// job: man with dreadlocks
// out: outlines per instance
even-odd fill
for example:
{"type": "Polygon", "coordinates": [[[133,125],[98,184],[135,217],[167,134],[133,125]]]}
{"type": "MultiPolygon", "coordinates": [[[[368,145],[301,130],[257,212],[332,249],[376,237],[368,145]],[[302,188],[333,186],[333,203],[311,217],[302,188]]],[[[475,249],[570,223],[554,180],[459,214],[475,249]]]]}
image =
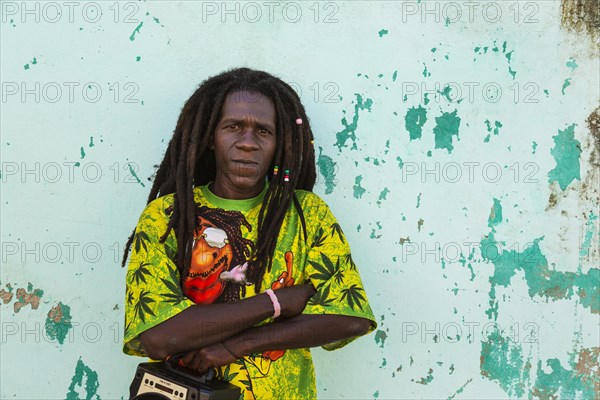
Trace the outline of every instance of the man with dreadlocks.
{"type": "Polygon", "coordinates": [[[133,243],[126,281],[124,353],[160,359],[183,353],[182,364],[201,373],[216,367],[218,377],[240,387],[243,399],[316,399],[314,370],[309,347],[321,346],[327,350],[337,349],[376,328],[376,322],[345,236],[327,204],[312,191],[316,177],[312,131],[300,99],[288,84],[264,72],[241,68],[225,72],[204,81],[185,104],[135,231],[128,240],[123,259],[124,266],[133,243]]]}

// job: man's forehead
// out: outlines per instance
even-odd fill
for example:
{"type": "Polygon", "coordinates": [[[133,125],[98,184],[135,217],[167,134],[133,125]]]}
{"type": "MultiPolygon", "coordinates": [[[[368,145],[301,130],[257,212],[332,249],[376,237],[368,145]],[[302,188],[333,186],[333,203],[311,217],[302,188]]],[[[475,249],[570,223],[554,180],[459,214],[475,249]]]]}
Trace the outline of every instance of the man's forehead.
{"type": "Polygon", "coordinates": [[[223,104],[221,112],[221,119],[229,117],[240,117],[250,113],[266,119],[274,119],[276,113],[274,103],[270,98],[259,92],[245,91],[236,91],[228,94],[223,104]]]}

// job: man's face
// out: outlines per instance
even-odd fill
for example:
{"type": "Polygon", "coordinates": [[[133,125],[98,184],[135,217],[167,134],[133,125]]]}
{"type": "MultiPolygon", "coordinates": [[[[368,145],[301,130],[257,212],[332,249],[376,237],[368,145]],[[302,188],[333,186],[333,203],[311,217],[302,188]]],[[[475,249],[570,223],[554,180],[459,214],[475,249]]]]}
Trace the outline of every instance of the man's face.
{"type": "Polygon", "coordinates": [[[271,100],[259,93],[255,92],[239,91],[227,95],[221,110],[221,116],[215,131],[212,145],[214,149],[216,164],[216,176],[213,191],[217,196],[232,199],[241,199],[254,197],[260,193],[264,186],[264,178],[272,162],[276,146],[276,115],[275,108],[271,100]]]}

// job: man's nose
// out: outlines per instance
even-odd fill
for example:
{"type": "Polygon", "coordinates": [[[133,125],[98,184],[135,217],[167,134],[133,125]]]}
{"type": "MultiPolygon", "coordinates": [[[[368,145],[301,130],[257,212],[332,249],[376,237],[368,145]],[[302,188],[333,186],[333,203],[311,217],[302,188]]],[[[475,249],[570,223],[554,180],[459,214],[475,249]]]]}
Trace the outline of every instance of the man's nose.
{"type": "Polygon", "coordinates": [[[256,138],[255,129],[251,127],[247,127],[243,129],[243,130],[237,142],[236,141],[236,146],[241,149],[248,150],[253,150],[258,148],[258,146],[256,138]]]}

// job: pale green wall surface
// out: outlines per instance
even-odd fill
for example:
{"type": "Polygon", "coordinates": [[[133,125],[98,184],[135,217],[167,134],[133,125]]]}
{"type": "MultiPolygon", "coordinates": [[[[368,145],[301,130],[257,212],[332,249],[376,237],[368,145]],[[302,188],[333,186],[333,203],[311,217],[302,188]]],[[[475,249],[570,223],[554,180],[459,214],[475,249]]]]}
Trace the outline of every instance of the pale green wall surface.
{"type": "Polygon", "coordinates": [[[5,399],[125,399],[136,364],[145,360],[121,354],[125,271],[120,265],[123,246],[144,207],[155,167],[161,160],[183,104],[203,79],[230,67],[247,66],[268,71],[293,84],[301,96],[314,129],[319,175],[315,191],[329,203],[349,240],[379,326],[377,331],[336,352],[314,350],[319,396],[324,399],[399,399],[593,398],[600,385],[600,304],[599,137],[590,131],[600,95],[599,61],[593,37],[561,29],[559,1],[479,2],[388,1],[276,2],[131,1],[109,2],[2,2],[1,6],[1,153],[0,182],[2,265],[0,277],[1,357],[0,398],[5,399]]]}

